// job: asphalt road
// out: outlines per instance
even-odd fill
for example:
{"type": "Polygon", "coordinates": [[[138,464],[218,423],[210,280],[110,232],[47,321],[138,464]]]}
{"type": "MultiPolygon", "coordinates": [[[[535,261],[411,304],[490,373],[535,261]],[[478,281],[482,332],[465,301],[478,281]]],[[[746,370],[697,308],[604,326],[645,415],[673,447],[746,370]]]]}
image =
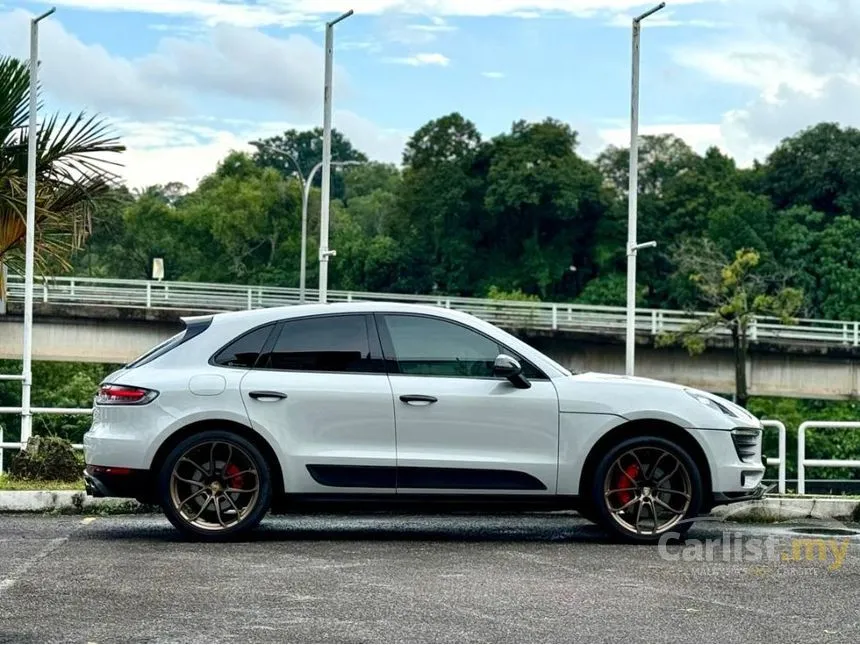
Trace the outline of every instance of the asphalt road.
{"type": "Polygon", "coordinates": [[[825,560],[784,561],[794,551],[789,529],[705,522],[692,531],[681,555],[677,545],[669,554],[656,547],[611,544],[595,527],[573,516],[560,514],[431,516],[365,515],[270,517],[249,542],[204,545],[181,542],[169,524],[158,516],[79,517],[0,516],[0,642],[540,642],[858,642],[860,638],[860,536],[830,535],[825,560]],[[762,560],[750,555],[754,542],[774,551],[776,558],[762,560]],[[705,539],[733,538],[710,549],[712,561],[702,561],[705,539]]]}

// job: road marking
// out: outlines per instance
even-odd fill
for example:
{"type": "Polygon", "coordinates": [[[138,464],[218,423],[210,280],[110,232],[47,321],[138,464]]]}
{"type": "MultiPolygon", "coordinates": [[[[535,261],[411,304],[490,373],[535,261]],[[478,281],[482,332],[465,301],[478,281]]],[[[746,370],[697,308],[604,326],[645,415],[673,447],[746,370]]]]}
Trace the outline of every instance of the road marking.
{"type": "Polygon", "coordinates": [[[51,539],[45,547],[31,558],[22,562],[19,566],[12,571],[8,578],[0,581],[0,594],[6,591],[10,588],[37,563],[49,555],[69,540],[68,536],[60,538],[51,539]]]}
{"type": "Polygon", "coordinates": [[[85,517],[81,522],[81,524],[85,525],[89,525],[97,519],[96,517],[85,517]]]}

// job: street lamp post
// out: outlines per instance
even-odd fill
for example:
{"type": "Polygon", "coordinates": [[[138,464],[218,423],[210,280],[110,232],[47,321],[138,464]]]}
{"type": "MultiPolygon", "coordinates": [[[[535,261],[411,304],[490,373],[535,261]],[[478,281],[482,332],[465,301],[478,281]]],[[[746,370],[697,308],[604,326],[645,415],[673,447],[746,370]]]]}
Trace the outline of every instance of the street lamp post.
{"type": "Polygon", "coordinates": [[[32,19],[30,33],[29,88],[29,111],[27,177],[26,212],[24,332],[23,343],[22,388],[22,401],[20,441],[25,444],[32,435],[31,393],[32,387],[32,344],[33,322],[33,284],[34,280],[35,226],[36,150],[38,125],[37,121],[38,63],[38,26],[41,21],[55,12],[56,8],[52,8],[46,12],[32,19]]]}
{"type": "Polygon", "coordinates": [[[353,15],[352,9],[334,20],[326,23],[325,52],[324,103],[322,178],[322,189],[319,256],[319,302],[323,303],[327,302],[328,270],[329,257],[335,255],[336,251],[328,249],[331,171],[332,106],[333,47],[334,29],[335,25],[353,15]]]}
{"type": "Polygon", "coordinates": [[[641,21],[665,7],[666,3],[662,2],[650,10],[632,20],[632,72],[631,95],[631,127],[630,138],[628,215],[627,268],[626,336],[626,374],[632,376],[634,372],[635,346],[636,269],[637,253],[640,249],[656,247],[656,242],[652,241],[642,244],[637,244],[638,186],[638,144],[639,98],[639,62],[641,21]]]}
{"type": "MultiPolygon", "coordinates": [[[[275,153],[283,155],[292,162],[296,169],[296,174],[299,180],[302,197],[302,213],[301,220],[302,224],[300,262],[299,298],[302,305],[306,302],[306,276],[307,232],[308,213],[310,193],[315,176],[322,166],[322,162],[317,163],[306,178],[302,173],[300,164],[292,154],[285,150],[272,146],[261,141],[252,141],[251,144],[267,149],[275,153]]],[[[356,161],[333,161],[331,166],[338,167],[350,165],[357,165],[361,163],[356,161]]]]}

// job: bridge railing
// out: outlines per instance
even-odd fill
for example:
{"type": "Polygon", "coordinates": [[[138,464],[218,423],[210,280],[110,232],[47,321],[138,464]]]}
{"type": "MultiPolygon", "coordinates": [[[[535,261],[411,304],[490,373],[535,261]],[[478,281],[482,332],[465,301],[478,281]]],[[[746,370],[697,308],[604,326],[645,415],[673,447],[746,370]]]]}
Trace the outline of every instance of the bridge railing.
{"type": "Polygon", "coordinates": [[[860,460],[856,459],[841,460],[837,459],[807,459],[806,454],[806,431],[811,429],[846,430],[860,430],[860,422],[807,421],[800,424],[798,431],[798,494],[805,495],[805,472],[807,467],[838,467],[860,469],[860,460]]]}
{"type": "MultiPolygon", "coordinates": [[[[271,286],[68,277],[38,278],[34,286],[36,299],[44,303],[73,306],[94,306],[174,310],[209,313],[299,304],[299,292],[297,288],[271,286]]],[[[570,303],[503,301],[487,299],[424,295],[339,291],[328,291],[329,302],[381,301],[436,305],[460,310],[509,329],[576,331],[601,333],[625,330],[626,308],[570,303]]],[[[828,345],[860,346],[860,321],[844,321],[799,319],[790,325],[783,325],[777,318],[762,317],[753,321],[749,331],[751,341],[798,341],[828,345]]],[[[637,332],[655,335],[665,332],[679,332],[692,323],[708,317],[709,313],[641,308],[636,310],[635,321],[637,332]]],[[[22,276],[9,276],[7,290],[9,301],[22,301],[25,294],[22,276]]],[[[716,328],[710,335],[723,336],[730,334],[726,328],[716,328]]],[[[317,301],[317,291],[307,290],[308,302],[317,301]]]]}

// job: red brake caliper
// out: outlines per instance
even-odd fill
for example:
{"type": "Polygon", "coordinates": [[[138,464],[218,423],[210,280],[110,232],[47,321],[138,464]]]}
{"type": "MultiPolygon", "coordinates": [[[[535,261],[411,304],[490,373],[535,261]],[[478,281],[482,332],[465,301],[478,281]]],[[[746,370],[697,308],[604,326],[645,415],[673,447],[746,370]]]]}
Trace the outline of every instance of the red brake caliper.
{"type": "Polygon", "coordinates": [[[238,474],[242,471],[234,464],[230,463],[225,467],[224,472],[230,488],[242,489],[243,477],[238,474]]]}
{"type": "MultiPolygon", "coordinates": [[[[619,474],[618,478],[615,483],[615,489],[621,489],[634,487],[634,483],[639,474],[639,468],[637,464],[630,464],[624,471],[625,474],[619,474]]],[[[617,493],[621,505],[628,503],[634,496],[632,491],[626,490],[622,490],[617,493]]]]}

